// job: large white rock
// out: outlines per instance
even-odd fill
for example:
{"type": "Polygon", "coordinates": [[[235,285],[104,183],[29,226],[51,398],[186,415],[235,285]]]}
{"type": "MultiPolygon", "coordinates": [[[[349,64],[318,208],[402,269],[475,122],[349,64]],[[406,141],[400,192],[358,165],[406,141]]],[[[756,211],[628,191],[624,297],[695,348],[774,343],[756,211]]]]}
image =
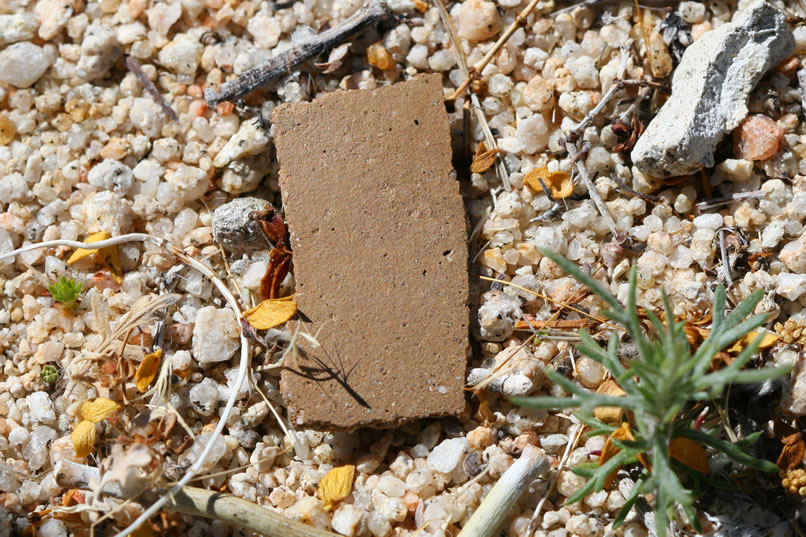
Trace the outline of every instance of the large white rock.
{"type": "Polygon", "coordinates": [[[202,365],[230,360],[240,346],[239,337],[239,328],[234,313],[229,309],[218,309],[212,306],[207,306],[198,310],[193,331],[192,342],[192,353],[201,366],[202,365]]]}
{"type": "Polygon", "coordinates": [[[687,48],[672,80],[672,96],[663,106],[637,142],[631,156],[636,168],[647,174],[662,177],[690,174],[704,167],[714,167],[714,150],[724,136],[738,126],[748,113],[747,102],[750,93],[768,69],[791,56],[795,46],[793,34],[786,22],[787,15],[761,0],[739,14],[734,22],[723,25],[705,34],[687,48]]]}

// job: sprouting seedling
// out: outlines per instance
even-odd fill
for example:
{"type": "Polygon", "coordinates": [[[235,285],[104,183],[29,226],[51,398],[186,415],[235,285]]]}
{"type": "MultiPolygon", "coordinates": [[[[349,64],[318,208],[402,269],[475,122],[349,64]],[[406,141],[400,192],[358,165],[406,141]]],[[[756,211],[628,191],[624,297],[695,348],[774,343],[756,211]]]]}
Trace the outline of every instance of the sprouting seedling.
{"type": "Polygon", "coordinates": [[[53,384],[57,382],[60,376],[59,371],[57,367],[53,365],[48,364],[43,366],[40,375],[41,379],[45,382],[49,384],[53,384]]]}
{"type": "Polygon", "coordinates": [[[721,285],[716,289],[712,313],[713,324],[710,333],[698,348],[691,349],[684,328],[686,322],[675,322],[670,298],[663,292],[664,322],[651,312],[646,313],[658,336],[649,338],[642,327],[636,306],[636,271],[631,270],[628,297],[626,308],[599,282],[568,260],[553,252],[541,250],[543,254],[599,296],[609,308],[605,315],[625,328],[639,352],[638,358],[623,364],[618,353],[619,335],[611,333],[607,347],[603,348],[584,330],[580,331],[581,342],[576,348],[583,354],[604,366],[624,392],[621,396],[593,393],[548,368],[544,368],[545,374],[572,395],[564,398],[542,397],[512,399],[518,405],[547,409],[576,409],[578,418],[592,428],[588,435],[609,435],[609,457],[602,456],[598,465],[583,465],[573,470],[589,480],[566,502],[573,503],[608,485],[619,468],[639,461],[644,467],[626,503],[616,517],[614,526],[621,524],[640,495],[653,493],[656,528],[659,537],[665,537],[668,520],[674,515],[676,505],[682,507],[690,523],[699,530],[699,522],[693,506],[693,492],[682,484],[679,475],[701,476],[696,470],[675,456],[675,444],[685,444],[705,453],[703,446],[719,451],[746,467],[768,472],[778,471],[777,466],[769,461],[753,457],[744,451],[761,436],[756,432],[734,443],[718,438],[718,430],[707,431],[693,426],[692,407],[696,402],[720,397],[726,387],[734,383],[754,383],[785,376],[792,366],[742,370],[760,346],[764,334],[758,334],[751,344],[747,345],[731,365],[715,372],[709,372],[713,358],[719,352],[744,337],[767,320],[766,314],[749,317],[763,296],[763,290],[755,291],[730,313],[726,313],[726,291],[721,285]],[[593,417],[594,409],[603,407],[618,407],[631,417],[619,427],[605,423],[593,417]]]}
{"type": "Polygon", "coordinates": [[[58,281],[48,287],[48,290],[53,298],[57,301],[63,304],[66,308],[71,309],[75,307],[79,296],[83,289],[83,287],[81,283],[71,279],[68,280],[66,277],[62,276],[58,281]]]}

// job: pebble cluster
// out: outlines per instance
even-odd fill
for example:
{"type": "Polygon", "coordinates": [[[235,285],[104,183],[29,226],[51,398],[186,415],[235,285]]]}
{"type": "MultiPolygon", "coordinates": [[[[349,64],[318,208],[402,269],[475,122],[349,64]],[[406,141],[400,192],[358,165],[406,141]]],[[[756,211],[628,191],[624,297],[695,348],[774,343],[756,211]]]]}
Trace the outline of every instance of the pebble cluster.
{"type": "MultiPolygon", "coordinates": [[[[504,279],[518,286],[491,287],[474,279],[478,317],[474,332],[482,352],[468,366],[470,384],[488,381],[484,404],[459,418],[407,424],[396,430],[347,433],[282,432],[267,404],[282,407],[276,368],[256,368],[256,389],[241,387],[234,413],[207,460],[203,485],[221,488],[290,517],[347,536],[453,536],[526,444],[539,445],[557,463],[568,443],[573,419],[515,407],[498,395],[565,394],[542,376],[541,365],[562,368],[587,388],[596,389],[606,377],[602,366],[578,355],[562,337],[524,346],[529,333],[514,330],[525,315],[548,320],[554,306],[531,292],[599,314],[601,305],[536,249],[547,247],[586,267],[623,301],[630,267],[637,268],[641,306],[656,308],[665,287],[679,315],[700,314],[710,303],[726,227],[735,300],[761,288],[768,294],[756,310],[784,322],[806,307],[806,130],[797,78],[798,56],[776,67],[752,93],[749,118],[734,132],[734,152],[704,176],[669,185],[640,172],[614,147],[623,142],[610,123],[637,100],[636,112],[654,107],[649,89],[626,86],[582,134],[590,150],[581,158],[619,231],[630,239],[629,247],[608,241],[609,228],[580,183],[557,211],[543,193],[522,184],[531,169],[572,171],[563,140],[612,85],[621,65],[620,45],[633,38],[625,78],[637,81],[650,75],[641,28],[633,22],[634,3],[625,1],[600,10],[581,7],[549,17],[555,3],[544,0],[483,70],[477,88],[482,113],[499,146],[511,189],[493,169],[463,182],[477,255],[474,273],[504,279]],[[332,512],[323,511],[316,484],[334,466],[348,461],[357,465],[352,494],[332,512]],[[713,190],[725,195],[756,190],[762,194],[698,214],[696,207],[713,190]]],[[[438,8],[419,0],[390,0],[398,20],[361,34],[332,73],[310,66],[239,102],[207,107],[201,91],[232,78],[357,10],[359,0],[301,0],[288,7],[263,0],[11,0],[0,5],[0,253],[43,240],[79,239],[104,230],[115,236],[136,230],[165,238],[231,281],[246,305],[252,300],[267,266],[267,251],[230,236],[225,260],[214,237],[214,210],[245,192],[280,206],[270,129],[262,121],[278,103],[305,100],[341,89],[372,88],[426,72],[443,72],[447,95],[465,79],[438,8]],[[146,90],[128,61],[133,59],[164,100],[164,107],[146,90]]],[[[112,444],[140,434],[163,463],[165,481],[176,480],[205,447],[235,380],[239,327],[210,282],[192,270],[179,274],[179,301],[167,311],[164,347],[176,381],[166,399],[183,420],[165,432],[157,425],[173,413],[166,405],[150,410],[135,389],[131,371],[111,360],[91,361],[86,353],[103,339],[104,317],[93,303],[105,303],[112,326],[143,296],[154,295],[176,259],[155,247],[130,242],[118,248],[123,282],[90,258],[68,266],[69,248],[33,250],[0,265],[0,349],[4,358],[0,382],[0,534],[23,528],[27,514],[60,502],[65,491],[56,484],[51,467],[62,458],[98,466],[111,452],[105,443],[88,458],[77,458],[70,438],[82,402],[100,396],[128,402],[119,422],[96,425],[99,435],[112,444]],[[44,290],[61,276],[77,279],[86,288],[75,311],[66,311],[44,290]]],[[[598,459],[604,438],[581,436],[542,511],[537,537],[646,536],[643,520],[634,510],[615,533],[611,523],[633,485],[629,476],[571,506],[562,503],[585,482],[566,468],[598,459]]],[[[520,0],[463,0],[448,7],[469,66],[480,60],[527,2],[520,0]]],[[[736,2],[682,2],[673,10],[694,40],[731,19],[736,2]]],[[[540,481],[519,501],[503,532],[522,537],[547,483],[540,481]]],[[[150,348],[153,325],[130,337],[124,354],[131,370],[150,348]]],[[[806,367],[799,367],[787,412],[806,415],[806,367]]],[[[226,535],[230,530],[219,522],[183,519],[189,535],[226,535]]],[[[68,536],[70,522],[51,518],[38,528],[44,537],[68,536]]],[[[661,30],[664,13],[644,10],[643,25],[653,35],[661,30]]],[[[455,101],[451,118],[457,133],[462,129],[466,94],[455,101]]],[[[806,26],[795,28],[796,54],[806,53],[806,26]]],[[[472,144],[485,138],[481,124],[473,120],[472,144]]],[[[99,515],[83,510],[78,515],[85,526],[99,515]]],[[[793,351],[776,358],[804,360],[793,351]]],[[[125,526],[125,510],[115,520],[125,526]]]]}

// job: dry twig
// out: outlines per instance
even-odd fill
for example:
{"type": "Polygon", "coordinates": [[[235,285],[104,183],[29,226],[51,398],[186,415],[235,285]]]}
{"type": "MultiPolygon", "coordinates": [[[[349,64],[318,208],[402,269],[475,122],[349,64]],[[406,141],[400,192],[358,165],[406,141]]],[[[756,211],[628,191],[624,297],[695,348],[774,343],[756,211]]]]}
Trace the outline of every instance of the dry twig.
{"type": "MultiPolygon", "coordinates": [[[[251,530],[263,535],[282,537],[337,537],[336,534],[287,518],[269,509],[230,494],[226,494],[200,488],[186,486],[182,490],[171,494],[171,501],[164,507],[169,510],[185,514],[219,520],[251,530]]],[[[64,488],[93,489],[101,483],[101,476],[98,468],[76,463],[65,459],[57,462],[54,470],[56,482],[64,488]]],[[[128,491],[115,482],[107,482],[102,489],[103,493],[121,499],[132,499],[142,495],[140,500],[153,501],[168,494],[167,490],[128,491]]]]}
{"type": "Polygon", "coordinates": [[[161,106],[161,107],[173,121],[178,121],[178,117],[174,110],[165,102],[158,90],[151,80],[147,78],[140,65],[135,58],[127,54],[125,56],[125,63],[127,67],[136,77],[143,87],[152,97],[155,102],[161,106]]]}
{"type": "Polygon", "coordinates": [[[519,459],[507,469],[487,495],[470,519],[461,530],[458,537],[489,537],[494,534],[509,513],[510,509],[524,492],[531,482],[548,469],[549,465],[548,459],[539,448],[528,444],[524,449],[519,459]]]}
{"type": "Polygon", "coordinates": [[[519,27],[526,25],[528,17],[540,1],[538,0],[531,0],[527,6],[517,15],[511,25],[505,31],[483,58],[474,64],[469,70],[464,80],[452,95],[446,100],[454,100],[458,98],[472,82],[480,77],[482,71],[497,54],[519,27]]]}
{"type": "Polygon", "coordinates": [[[208,88],[204,90],[204,97],[210,107],[214,107],[222,101],[231,101],[288,73],[296,66],[338,45],[357,32],[383,19],[389,17],[391,13],[385,0],[370,0],[369,4],[362,8],[339,25],[310,38],[262,64],[251,69],[234,79],[223,84],[218,88],[208,88]]]}

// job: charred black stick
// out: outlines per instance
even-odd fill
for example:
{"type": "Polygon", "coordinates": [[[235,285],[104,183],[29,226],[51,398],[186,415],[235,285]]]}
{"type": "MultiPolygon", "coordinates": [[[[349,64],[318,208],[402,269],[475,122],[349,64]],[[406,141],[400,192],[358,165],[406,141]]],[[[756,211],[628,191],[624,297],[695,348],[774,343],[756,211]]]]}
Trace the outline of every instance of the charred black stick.
{"type": "Polygon", "coordinates": [[[204,96],[209,106],[213,107],[223,101],[231,101],[289,72],[296,66],[338,45],[357,32],[392,15],[385,0],[370,0],[370,2],[341,24],[323,32],[295,46],[262,64],[249,70],[236,78],[223,84],[217,88],[208,88],[204,90],[204,96]]]}
{"type": "Polygon", "coordinates": [[[164,100],[155,85],[147,78],[140,65],[133,57],[127,54],[125,57],[125,63],[127,67],[136,77],[143,87],[162,108],[171,119],[178,122],[178,117],[174,111],[164,100]]]}

